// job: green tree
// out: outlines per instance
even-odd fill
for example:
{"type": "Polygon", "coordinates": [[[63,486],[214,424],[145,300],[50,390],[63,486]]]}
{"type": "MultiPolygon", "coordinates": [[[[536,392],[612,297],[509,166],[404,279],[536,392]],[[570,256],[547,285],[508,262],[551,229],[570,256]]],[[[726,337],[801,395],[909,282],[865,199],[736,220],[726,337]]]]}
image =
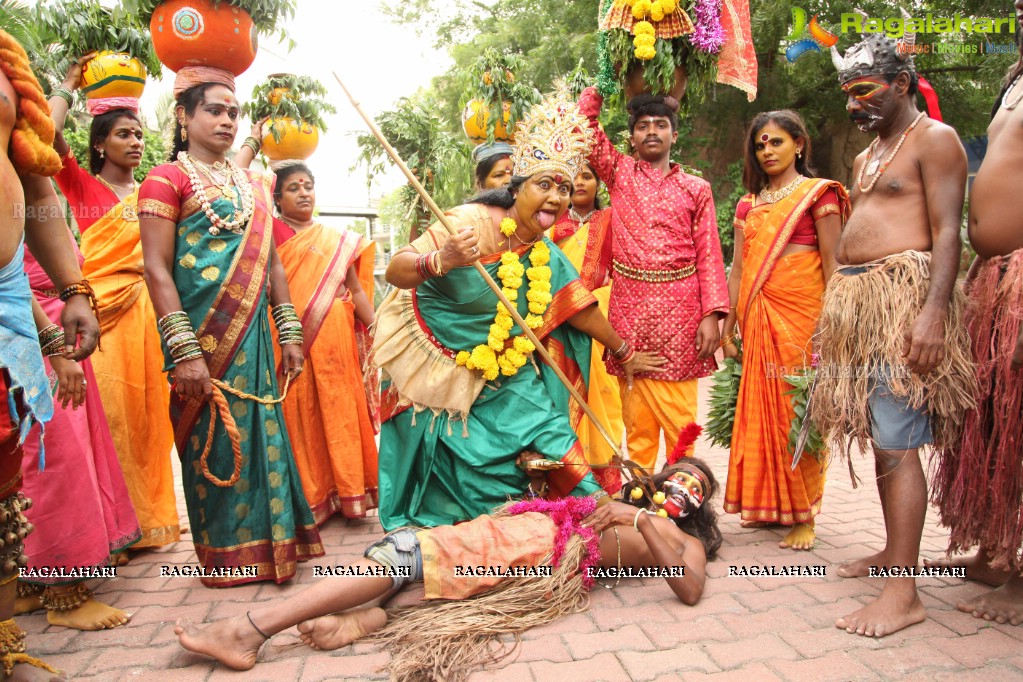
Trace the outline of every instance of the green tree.
{"type": "MultiPolygon", "coordinates": [[[[745,94],[730,86],[716,85],[680,125],[674,159],[701,170],[714,189],[726,261],[731,260],[732,219],[736,198],[742,194],[740,179],[745,127],[758,112],[784,108],[796,108],[807,122],[814,148],[814,161],[820,175],[848,183],[853,159],[870,141],[849,122],[835,71],[828,53],[810,54],[791,64],[784,58],[794,5],[804,8],[810,17],[818,13],[824,26],[837,32],[841,14],[860,7],[875,17],[899,17],[897,4],[881,0],[750,0],[752,33],[759,69],[757,100],[748,103],[745,94]]],[[[456,135],[460,121],[460,76],[485,48],[520,51],[525,57],[526,68],[517,75],[542,91],[549,90],[555,77],[570,73],[581,60],[590,73],[596,73],[596,37],[598,1],[554,2],[547,0],[504,0],[491,6],[472,0],[442,3],[437,0],[412,0],[387,5],[394,21],[416,26],[425,34],[434,34],[438,45],[449,47],[454,63],[447,72],[437,77],[423,96],[434,99],[443,126],[456,135]]],[[[943,118],[966,139],[984,134],[991,105],[1005,73],[1016,55],[933,53],[916,57],[917,70],[928,79],[940,95],[943,118]]],[[[913,16],[933,16],[1014,17],[1012,6],[1003,0],[973,0],[967,10],[958,0],[921,0],[905,4],[913,16]]],[[[621,141],[626,119],[624,112],[606,107],[601,121],[612,140],[621,141]]],[[[925,34],[918,37],[918,44],[947,43],[979,44],[982,38],[967,34],[925,34]]],[[[844,51],[860,37],[849,33],[841,37],[839,48],[844,51]]],[[[991,42],[1008,42],[1013,37],[1005,34],[991,42]]]]}

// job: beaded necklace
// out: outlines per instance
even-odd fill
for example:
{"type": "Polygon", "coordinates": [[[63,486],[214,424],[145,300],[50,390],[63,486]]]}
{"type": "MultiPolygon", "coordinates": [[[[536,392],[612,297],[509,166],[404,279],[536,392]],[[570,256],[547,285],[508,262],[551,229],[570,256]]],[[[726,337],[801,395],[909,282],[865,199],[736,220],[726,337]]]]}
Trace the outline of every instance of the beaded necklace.
{"type": "Polygon", "coordinates": [[[210,165],[193,158],[187,152],[181,151],[177,158],[184,168],[189,177],[193,191],[200,202],[203,211],[211,223],[208,232],[216,237],[222,229],[241,234],[254,213],[254,198],[247,178],[242,170],[230,160],[224,162],[222,168],[230,172],[230,177],[240,194],[240,207],[236,200],[239,196],[228,184],[226,178],[219,182],[213,175],[219,172],[218,168],[219,164],[210,165]],[[222,219],[213,209],[205,187],[199,176],[196,164],[200,164],[212,182],[232,204],[234,208],[234,218],[229,220],[222,219]]]}
{"type": "Polygon", "coordinates": [[[1017,77],[1008,87],[1003,95],[1001,102],[1002,107],[1008,110],[1013,110],[1023,98],[1023,88],[1019,88],[1018,93],[1016,91],[1022,77],[1017,77]],[[1010,92],[1014,92],[1014,97],[1011,102],[1007,101],[1010,92]]]}
{"type": "MultiPolygon", "coordinates": [[[[888,156],[884,160],[874,159],[871,163],[873,177],[865,188],[862,182],[867,163],[862,164],[857,177],[857,185],[861,192],[866,193],[870,192],[901,148],[908,136],[924,116],[926,112],[920,112],[901,134],[888,156]]],[[[873,155],[880,138],[878,136],[868,148],[868,158],[873,155]]]]}

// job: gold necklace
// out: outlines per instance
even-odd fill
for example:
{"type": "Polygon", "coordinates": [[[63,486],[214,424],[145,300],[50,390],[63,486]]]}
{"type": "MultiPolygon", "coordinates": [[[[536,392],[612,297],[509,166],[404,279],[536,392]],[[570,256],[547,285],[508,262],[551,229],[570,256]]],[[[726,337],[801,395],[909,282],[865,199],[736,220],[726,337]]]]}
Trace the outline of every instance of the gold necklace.
{"type": "Polygon", "coordinates": [[[783,187],[772,192],[766,189],[762,189],[759,195],[761,199],[764,203],[772,204],[777,202],[791,194],[797,187],[806,178],[799,173],[795,179],[783,187]]]}
{"type": "Polygon", "coordinates": [[[133,180],[131,185],[118,185],[110,182],[104,178],[100,175],[93,176],[112,191],[116,188],[125,189],[133,191],[135,190],[137,183],[133,180]]]}

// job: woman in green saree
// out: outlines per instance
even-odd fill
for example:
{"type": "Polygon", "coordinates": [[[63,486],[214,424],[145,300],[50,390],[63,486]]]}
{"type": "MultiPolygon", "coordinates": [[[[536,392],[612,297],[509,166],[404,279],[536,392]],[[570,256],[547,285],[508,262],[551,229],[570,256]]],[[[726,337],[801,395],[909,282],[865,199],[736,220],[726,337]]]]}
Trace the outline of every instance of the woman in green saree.
{"type": "Polygon", "coordinates": [[[139,207],[146,282],[163,332],[166,367],[174,381],[171,405],[177,451],[182,460],[183,485],[197,556],[204,570],[204,585],[220,587],[262,580],[286,581],[296,573],[296,562],[324,554],[322,546],[296,470],[280,406],[268,400],[280,395],[268,319],[268,298],[281,337],[284,374],[294,376],[302,369],[301,329],[290,303],[285,275],[273,246],[270,206],[271,178],[240,169],[224,157],[236,133],[239,110],[229,74],[201,73],[199,83],[187,68],[180,70],[175,85],[178,124],[172,162],[153,169],[140,189],[139,207]],[[219,414],[210,429],[211,376],[228,387],[223,390],[236,430],[232,434],[219,414]]]}
{"type": "Polygon", "coordinates": [[[472,265],[477,259],[503,289],[549,352],[577,387],[584,387],[591,337],[601,341],[628,373],[656,371],[664,360],[652,354],[633,352],[599,312],[595,300],[561,250],[542,235],[567,210],[573,182],[589,148],[591,131],[573,102],[547,101],[535,107],[517,131],[513,181],[508,187],[484,192],[471,204],[453,209],[447,214],[460,233],[452,238],[439,223],[394,256],[387,270],[387,280],[396,287],[378,310],[373,359],[384,375],[380,457],[380,517],[385,530],[407,525],[434,526],[475,518],[507,500],[525,493],[530,479],[516,464],[522,453],[535,453],[562,466],[547,474],[550,497],[602,493],[588,467],[572,427],[571,415],[580,411],[551,369],[530,358],[533,348],[472,265]]]}

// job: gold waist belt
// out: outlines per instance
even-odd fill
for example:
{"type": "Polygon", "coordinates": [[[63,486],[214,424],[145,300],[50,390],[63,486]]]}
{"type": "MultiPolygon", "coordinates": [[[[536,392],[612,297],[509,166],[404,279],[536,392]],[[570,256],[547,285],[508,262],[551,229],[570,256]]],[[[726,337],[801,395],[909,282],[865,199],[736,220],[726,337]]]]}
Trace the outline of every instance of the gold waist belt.
{"type": "Polygon", "coordinates": [[[629,267],[616,260],[613,263],[613,271],[623,276],[632,279],[646,282],[659,283],[677,281],[685,279],[696,273],[696,267],[695,263],[691,264],[679,269],[673,270],[648,270],[629,267]]]}

